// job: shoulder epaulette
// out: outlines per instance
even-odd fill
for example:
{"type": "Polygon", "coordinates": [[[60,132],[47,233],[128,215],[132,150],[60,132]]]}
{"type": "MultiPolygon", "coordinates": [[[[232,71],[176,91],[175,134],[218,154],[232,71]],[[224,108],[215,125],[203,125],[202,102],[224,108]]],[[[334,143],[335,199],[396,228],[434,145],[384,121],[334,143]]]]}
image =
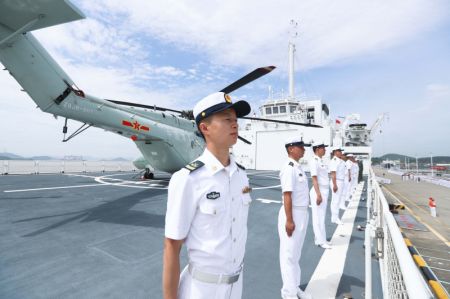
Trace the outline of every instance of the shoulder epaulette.
{"type": "Polygon", "coordinates": [[[237,166],[243,170],[246,170],[245,167],[236,162],[235,162],[237,166]]]}
{"type": "Polygon", "coordinates": [[[199,160],[196,160],[190,163],[183,167],[190,171],[191,173],[196,170],[202,167],[203,165],[204,167],[204,163],[203,162],[199,160]]]}
{"type": "Polygon", "coordinates": [[[294,165],[294,163],[292,162],[290,162],[287,164],[293,167],[294,165]]]}

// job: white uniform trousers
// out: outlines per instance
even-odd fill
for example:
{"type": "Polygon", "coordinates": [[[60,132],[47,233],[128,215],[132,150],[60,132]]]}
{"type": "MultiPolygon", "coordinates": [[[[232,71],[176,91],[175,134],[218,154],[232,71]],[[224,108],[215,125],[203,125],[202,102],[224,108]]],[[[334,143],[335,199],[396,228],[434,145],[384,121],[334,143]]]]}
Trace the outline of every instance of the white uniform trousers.
{"type": "Polygon", "coordinates": [[[341,197],[341,193],[342,195],[344,185],[344,181],[336,179],[336,183],[338,190],[335,192],[333,192],[333,184],[331,180],[330,185],[330,187],[332,195],[331,204],[330,203],[331,213],[331,222],[335,222],[340,219],[339,218],[339,212],[341,197]]]}
{"type": "Polygon", "coordinates": [[[357,182],[358,178],[354,176],[353,178],[352,176],[351,187],[351,194],[355,192],[357,186],[357,182]]]}
{"type": "Polygon", "coordinates": [[[303,245],[307,229],[309,218],[308,207],[297,207],[293,206],[292,210],[293,218],[295,225],[295,229],[291,237],[288,237],[285,227],[286,221],[286,215],[284,205],[281,206],[278,217],[278,232],[280,240],[280,266],[283,285],[281,291],[281,297],[289,296],[296,297],[299,289],[301,278],[301,270],[299,264],[303,245]]]}
{"type": "Polygon", "coordinates": [[[341,209],[345,209],[346,207],[346,201],[350,200],[349,199],[351,182],[350,182],[346,179],[344,179],[343,190],[343,191],[341,195],[340,203],[340,207],[341,209]]]}
{"type": "Polygon", "coordinates": [[[178,291],[178,299],[242,299],[242,289],[243,273],[240,274],[238,281],[232,284],[224,284],[208,283],[197,280],[192,277],[188,270],[188,265],[183,270],[180,276],[180,281],[178,291]]]}
{"type": "Polygon", "coordinates": [[[318,185],[322,196],[322,203],[318,206],[316,202],[317,196],[313,186],[310,191],[310,197],[312,212],[312,219],[313,229],[315,237],[315,243],[319,245],[326,243],[325,219],[328,201],[329,186],[324,186],[318,185]]]}

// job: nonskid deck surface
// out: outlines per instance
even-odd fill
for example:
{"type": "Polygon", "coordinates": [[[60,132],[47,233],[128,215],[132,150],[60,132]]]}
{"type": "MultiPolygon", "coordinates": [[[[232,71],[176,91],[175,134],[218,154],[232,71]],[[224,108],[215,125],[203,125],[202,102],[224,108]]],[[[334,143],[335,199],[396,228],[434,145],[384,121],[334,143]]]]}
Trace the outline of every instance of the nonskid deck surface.
{"type": "MultiPolygon", "coordinates": [[[[0,176],[0,298],[162,298],[161,282],[164,224],[169,174],[157,173],[155,180],[141,181],[134,173],[112,173],[0,176]]],[[[324,250],[314,245],[312,226],[310,221],[301,259],[302,276],[301,287],[314,293],[326,291],[332,297],[341,297],[345,293],[351,293],[354,298],[364,298],[364,232],[356,229],[357,225],[365,225],[365,202],[356,199],[343,216],[345,225],[336,230],[336,225],[330,223],[329,208],[326,223],[327,235],[336,246],[324,254],[324,250]]],[[[282,204],[277,171],[249,171],[253,202],[250,210],[248,226],[249,230],[245,261],[243,298],[279,298],[281,285],[278,254],[277,215],[282,204]]],[[[380,293],[381,287],[375,281],[374,293],[380,293]]],[[[186,264],[186,252],[182,250],[182,265],[186,264]]]]}

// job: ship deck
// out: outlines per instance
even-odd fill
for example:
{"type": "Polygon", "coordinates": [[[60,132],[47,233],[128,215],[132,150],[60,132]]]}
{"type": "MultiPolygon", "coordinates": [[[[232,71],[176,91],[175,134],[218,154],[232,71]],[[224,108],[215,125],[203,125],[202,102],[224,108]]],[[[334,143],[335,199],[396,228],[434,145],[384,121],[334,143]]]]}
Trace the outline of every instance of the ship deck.
{"type": "MultiPolygon", "coordinates": [[[[134,173],[121,172],[113,173],[27,175],[0,176],[0,298],[162,298],[161,279],[164,225],[168,181],[170,176],[164,173],[156,173],[156,180],[142,181],[134,173]]],[[[302,253],[301,266],[302,272],[301,287],[305,288],[317,298],[342,298],[344,294],[351,293],[354,298],[364,298],[364,232],[357,229],[358,225],[365,226],[366,218],[365,197],[358,194],[343,215],[344,225],[338,227],[330,222],[329,207],[326,224],[327,234],[334,246],[332,250],[325,250],[314,245],[311,217],[302,253]]],[[[279,298],[281,285],[278,254],[277,214],[281,206],[279,182],[276,171],[249,171],[253,202],[249,214],[248,226],[249,231],[245,257],[243,298],[279,298]]],[[[373,259],[374,277],[373,298],[381,298],[381,288],[377,261],[373,259]]],[[[182,265],[186,264],[186,252],[182,250],[182,265]]],[[[360,183],[359,192],[363,189],[364,183],[360,183]]]]}

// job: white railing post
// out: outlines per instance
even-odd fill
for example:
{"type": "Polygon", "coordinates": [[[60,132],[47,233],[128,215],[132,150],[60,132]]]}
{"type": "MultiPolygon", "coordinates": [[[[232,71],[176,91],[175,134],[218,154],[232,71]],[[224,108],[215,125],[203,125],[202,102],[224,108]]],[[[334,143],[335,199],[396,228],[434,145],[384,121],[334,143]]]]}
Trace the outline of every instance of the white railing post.
{"type": "Polygon", "coordinates": [[[3,174],[5,174],[9,173],[9,161],[5,160],[4,162],[3,160],[3,174]]]}
{"type": "Polygon", "coordinates": [[[367,182],[366,197],[366,217],[365,242],[365,299],[372,299],[372,277],[371,256],[371,232],[370,232],[372,228],[370,223],[371,217],[370,213],[371,211],[371,175],[369,174],[367,182]]]}

